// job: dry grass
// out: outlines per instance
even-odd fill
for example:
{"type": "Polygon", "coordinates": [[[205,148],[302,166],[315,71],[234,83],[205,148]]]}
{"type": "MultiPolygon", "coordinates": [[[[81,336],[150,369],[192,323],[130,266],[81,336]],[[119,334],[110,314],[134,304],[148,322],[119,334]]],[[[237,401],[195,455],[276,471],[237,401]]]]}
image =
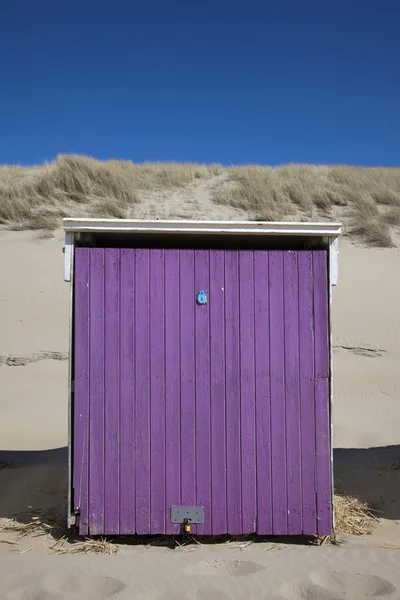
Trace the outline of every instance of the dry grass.
{"type": "Polygon", "coordinates": [[[352,226],[350,234],[370,245],[385,247],[393,246],[390,227],[400,225],[400,169],[378,168],[364,168],[341,166],[289,165],[275,168],[256,166],[233,167],[229,170],[231,179],[237,184],[219,191],[216,198],[218,202],[251,211],[253,218],[261,220],[280,220],[296,218],[302,220],[316,220],[334,217],[339,211],[350,219],[352,226]]]}
{"type": "Polygon", "coordinates": [[[169,189],[184,187],[197,179],[219,174],[223,171],[219,165],[206,165],[169,163],[164,164],[148,163],[139,165],[128,161],[99,161],[89,157],[73,155],[60,155],[53,163],[38,167],[31,167],[24,169],[20,167],[1,167],[0,172],[0,222],[17,229],[53,230],[60,226],[62,218],[66,216],[88,216],[125,218],[134,216],[135,205],[139,202],[140,192],[144,190],[169,189]]]}
{"type": "Polygon", "coordinates": [[[383,216],[384,219],[387,224],[391,226],[400,226],[400,207],[396,206],[391,206],[383,216]]]}
{"type": "Polygon", "coordinates": [[[56,554],[60,555],[71,554],[103,554],[110,555],[118,553],[118,547],[110,541],[105,538],[93,539],[87,537],[84,541],[75,543],[67,546],[61,542],[60,548],[56,549],[56,554]]]}
{"type": "Polygon", "coordinates": [[[360,196],[354,200],[354,211],[352,219],[353,225],[351,232],[354,236],[362,238],[368,245],[382,247],[388,247],[393,246],[389,226],[384,216],[379,211],[378,206],[373,199],[369,196],[364,197],[360,196]]]}
{"type": "Polygon", "coordinates": [[[67,529],[65,516],[61,516],[61,511],[55,507],[44,511],[33,509],[28,513],[23,513],[16,515],[15,519],[11,520],[5,521],[0,525],[0,532],[12,532],[18,534],[19,539],[31,535],[43,535],[48,534],[56,539],[60,539],[67,534],[67,529]]]}
{"type": "Polygon", "coordinates": [[[335,494],[334,501],[335,523],[335,533],[342,533],[360,536],[372,534],[377,524],[378,520],[374,511],[366,502],[357,497],[339,494],[335,494]]]}
{"type": "MultiPolygon", "coordinates": [[[[244,210],[248,219],[269,220],[314,220],[340,218],[350,223],[349,234],[371,245],[387,247],[392,245],[391,229],[400,226],[400,169],[338,166],[290,165],[275,168],[252,165],[225,169],[229,176],[228,185],[220,185],[214,188],[214,202],[244,210]]],[[[0,222],[9,227],[52,231],[59,227],[64,216],[76,216],[131,218],[135,216],[135,208],[144,192],[182,188],[201,180],[223,173],[221,165],[204,165],[188,163],[153,163],[135,164],[129,161],[99,161],[85,156],[71,155],[60,155],[54,162],[41,166],[25,167],[0,167],[0,222]]]]}
{"type": "Polygon", "coordinates": [[[47,535],[54,539],[55,541],[51,548],[57,554],[116,554],[119,548],[109,540],[105,538],[93,539],[95,538],[75,539],[67,527],[66,519],[62,509],[56,507],[44,511],[32,509],[29,513],[22,513],[16,516],[14,520],[4,521],[0,526],[0,532],[11,533],[16,533],[19,539],[29,536],[40,536],[47,535]]]}

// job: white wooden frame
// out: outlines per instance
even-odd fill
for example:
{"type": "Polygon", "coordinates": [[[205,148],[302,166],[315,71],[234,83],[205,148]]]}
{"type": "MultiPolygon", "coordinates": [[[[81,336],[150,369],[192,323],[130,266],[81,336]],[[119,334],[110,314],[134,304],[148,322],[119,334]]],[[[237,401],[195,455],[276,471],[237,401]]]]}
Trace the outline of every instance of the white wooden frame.
{"type": "Polygon", "coordinates": [[[74,239],[72,234],[85,232],[100,233],[136,233],[149,234],[160,233],[176,235],[187,234],[202,235],[206,234],[272,236],[302,236],[318,238],[322,238],[329,251],[330,285],[336,285],[338,280],[338,238],[341,232],[341,224],[328,222],[314,223],[288,222],[258,222],[236,221],[201,221],[179,220],[154,220],[104,219],[64,218],[65,242],[65,280],[70,282],[74,239]]]}

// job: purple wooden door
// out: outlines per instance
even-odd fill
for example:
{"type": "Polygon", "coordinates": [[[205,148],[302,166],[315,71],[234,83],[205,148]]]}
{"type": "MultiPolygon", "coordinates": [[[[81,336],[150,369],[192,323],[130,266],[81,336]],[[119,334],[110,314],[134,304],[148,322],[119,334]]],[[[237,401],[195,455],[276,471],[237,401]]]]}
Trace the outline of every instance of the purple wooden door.
{"type": "Polygon", "coordinates": [[[329,361],[327,255],[325,251],[269,251],[121,249],[75,248],[75,350],[74,373],[73,486],[74,506],[80,509],[80,533],[85,534],[176,534],[181,526],[171,523],[170,510],[173,505],[205,506],[205,523],[191,528],[196,534],[330,534],[332,521],[329,416],[329,361]],[[207,304],[199,305],[195,299],[201,289],[207,294],[207,304]]]}

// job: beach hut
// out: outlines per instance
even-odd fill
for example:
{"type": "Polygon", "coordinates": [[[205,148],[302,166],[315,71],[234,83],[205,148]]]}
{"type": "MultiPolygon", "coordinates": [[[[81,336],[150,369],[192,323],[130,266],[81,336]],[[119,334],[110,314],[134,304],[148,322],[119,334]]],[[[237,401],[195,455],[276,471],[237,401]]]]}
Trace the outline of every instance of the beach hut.
{"type": "Polygon", "coordinates": [[[332,385],[330,319],[331,287],[337,282],[339,223],[312,223],[220,222],[65,219],[65,280],[71,283],[69,398],[69,526],[77,525],[81,534],[176,534],[190,530],[193,534],[329,535],[333,526],[332,446],[331,423],[332,385]]]}

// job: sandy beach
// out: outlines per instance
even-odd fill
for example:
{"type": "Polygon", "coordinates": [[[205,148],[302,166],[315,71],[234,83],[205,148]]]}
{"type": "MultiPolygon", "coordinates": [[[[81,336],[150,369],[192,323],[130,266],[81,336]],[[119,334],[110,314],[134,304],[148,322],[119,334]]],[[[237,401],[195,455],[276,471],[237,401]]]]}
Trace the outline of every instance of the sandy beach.
{"type": "MultiPolygon", "coordinates": [[[[335,476],[347,493],[358,495],[379,509],[380,521],[372,535],[363,537],[341,536],[342,545],[315,547],[275,541],[259,543],[235,542],[229,544],[197,545],[172,550],[167,547],[120,543],[117,557],[52,556],[56,540],[51,536],[30,534],[22,538],[15,532],[0,532],[0,574],[2,582],[0,598],[66,599],[71,598],[196,598],[323,598],[400,597],[399,552],[389,547],[400,546],[400,470],[388,468],[400,459],[400,324],[399,317],[400,295],[400,248],[365,248],[344,237],[340,240],[339,285],[333,290],[334,396],[334,460],[335,476]]],[[[0,421],[0,519],[3,524],[16,513],[48,508],[66,502],[67,416],[68,286],[63,280],[63,232],[58,229],[52,239],[42,239],[32,232],[4,231],[0,232],[0,421]]]]}

